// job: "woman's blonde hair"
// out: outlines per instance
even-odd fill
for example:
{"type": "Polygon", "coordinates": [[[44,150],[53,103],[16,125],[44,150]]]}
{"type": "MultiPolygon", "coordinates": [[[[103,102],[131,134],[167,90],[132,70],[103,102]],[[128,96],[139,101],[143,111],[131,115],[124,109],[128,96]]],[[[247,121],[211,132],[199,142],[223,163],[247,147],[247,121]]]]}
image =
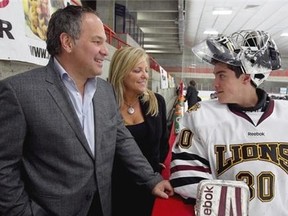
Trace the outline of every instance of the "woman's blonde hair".
{"type": "MultiPolygon", "coordinates": [[[[111,59],[109,71],[108,80],[114,88],[116,95],[116,97],[119,107],[124,103],[124,79],[134,68],[138,64],[141,59],[145,58],[149,67],[150,64],[149,57],[145,50],[139,47],[130,47],[121,47],[120,49],[116,50],[111,59]]],[[[148,103],[148,109],[146,114],[150,114],[153,116],[157,115],[159,111],[158,107],[158,103],[155,94],[151,90],[147,89],[146,92],[140,95],[142,103],[148,103]]]]}

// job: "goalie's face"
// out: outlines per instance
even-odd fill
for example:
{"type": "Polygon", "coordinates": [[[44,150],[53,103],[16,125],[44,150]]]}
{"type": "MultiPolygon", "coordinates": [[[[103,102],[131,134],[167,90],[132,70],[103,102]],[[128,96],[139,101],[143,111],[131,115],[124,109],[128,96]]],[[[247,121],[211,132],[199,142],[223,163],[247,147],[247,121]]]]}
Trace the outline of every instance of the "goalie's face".
{"type": "Polygon", "coordinates": [[[251,87],[250,80],[250,76],[245,74],[240,75],[240,76],[241,77],[237,78],[234,71],[228,68],[227,64],[219,62],[215,64],[214,71],[215,78],[214,81],[214,86],[217,93],[218,101],[221,103],[225,104],[230,103],[234,103],[244,107],[250,106],[251,105],[247,105],[247,94],[249,90],[250,92],[251,87]]]}

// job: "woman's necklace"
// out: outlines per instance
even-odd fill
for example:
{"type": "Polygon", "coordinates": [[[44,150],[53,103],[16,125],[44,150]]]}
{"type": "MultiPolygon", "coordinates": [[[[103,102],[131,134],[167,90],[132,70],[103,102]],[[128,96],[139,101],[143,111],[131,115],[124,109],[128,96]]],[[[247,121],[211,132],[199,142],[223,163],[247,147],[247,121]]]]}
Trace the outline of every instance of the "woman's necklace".
{"type": "Polygon", "coordinates": [[[127,110],[128,114],[132,115],[133,113],[134,115],[135,109],[133,107],[138,101],[138,97],[137,100],[132,104],[127,104],[124,100],[124,104],[129,108],[127,110]]]}

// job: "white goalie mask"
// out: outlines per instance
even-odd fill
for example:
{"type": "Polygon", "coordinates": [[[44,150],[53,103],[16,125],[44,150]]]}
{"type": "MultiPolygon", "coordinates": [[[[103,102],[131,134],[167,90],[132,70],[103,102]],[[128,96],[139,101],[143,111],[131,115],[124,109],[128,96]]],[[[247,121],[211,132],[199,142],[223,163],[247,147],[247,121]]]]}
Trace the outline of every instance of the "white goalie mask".
{"type": "Polygon", "coordinates": [[[212,37],[208,39],[196,46],[192,48],[193,53],[200,58],[205,61],[211,64],[214,64],[215,60],[231,65],[236,66],[241,68],[242,72],[246,74],[250,74],[252,82],[257,86],[258,86],[266,80],[270,74],[271,71],[281,68],[281,60],[279,52],[275,42],[271,39],[270,35],[263,31],[245,30],[241,30],[243,31],[236,32],[229,36],[212,37]]]}

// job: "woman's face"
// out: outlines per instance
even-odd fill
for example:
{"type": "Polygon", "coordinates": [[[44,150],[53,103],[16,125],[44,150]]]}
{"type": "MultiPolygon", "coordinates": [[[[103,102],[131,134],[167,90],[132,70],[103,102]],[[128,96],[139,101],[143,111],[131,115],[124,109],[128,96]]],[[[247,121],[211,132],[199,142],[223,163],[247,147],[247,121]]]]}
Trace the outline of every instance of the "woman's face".
{"type": "Polygon", "coordinates": [[[135,66],[128,74],[124,79],[124,87],[126,92],[134,92],[137,94],[141,94],[146,91],[147,87],[147,83],[149,78],[148,69],[148,64],[145,58],[141,59],[140,59],[138,63],[135,66]]]}

